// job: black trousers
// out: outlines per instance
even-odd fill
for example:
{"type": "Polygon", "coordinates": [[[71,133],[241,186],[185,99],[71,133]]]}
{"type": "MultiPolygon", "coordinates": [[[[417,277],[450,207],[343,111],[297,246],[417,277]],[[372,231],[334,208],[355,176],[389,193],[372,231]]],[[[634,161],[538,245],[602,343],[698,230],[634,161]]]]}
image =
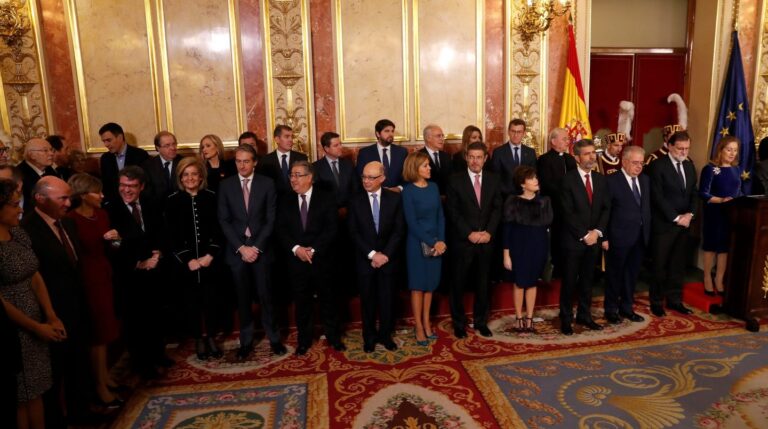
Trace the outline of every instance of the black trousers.
{"type": "Polygon", "coordinates": [[[486,326],[489,318],[489,274],[491,262],[494,254],[494,244],[493,242],[485,244],[455,245],[451,266],[450,310],[454,329],[466,329],[467,319],[463,302],[463,295],[468,286],[476,291],[473,308],[473,320],[476,328],[486,326]]]}
{"type": "Polygon", "coordinates": [[[591,320],[590,310],[592,298],[592,288],[594,269],[599,253],[599,244],[588,246],[581,244],[580,248],[574,249],[562,247],[564,259],[562,285],[560,293],[560,318],[563,323],[570,323],[573,319],[573,299],[575,293],[578,298],[577,320],[591,320]]]}
{"type": "Polygon", "coordinates": [[[257,297],[260,304],[261,322],[268,340],[274,343],[280,341],[281,337],[274,318],[273,307],[274,303],[269,282],[269,271],[270,267],[265,260],[260,257],[255,263],[248,263],[238,261],[230,266],[237,297],[237,303],[240,326],[240,345],[245,346],[251,345],[254,340],[254,319],[252,309],[253,302],[257,297]]]}
{"type": "Polygon", "coordinates": [[[339,326],[339,308],[337,301],[340,294],[331,285],[326,266],[332,261],[314,259],[312,264],[300,261],[295,255],[288,265],[290,272],[291,286],[295,308],[295,315],[298,334],[298,344],[309,347],[313,338],[313,329],[314,297],[317,293],[326,337],[329,342],[335,342],[340,339],[339,326]]]}
{"type": "Polygon", "coordinates": [[[606,314],[620,312],[624,314],[629,314],[633,312],[634,293],[638,278],[645,247],[642,237],[640,235],[632,246],[616,247],[612,245],[606,253],[606,285],[604,307],[606,314]]]}
{"type": "Polygon", "coordinates": [[[364,343],[369,345],[390,340],[394,327],[393,308],[394,278],[393,267],[389,267],[390,269],[383,272],[381,268],[367,271],[358,274],[363,327],[363,335],[364,343]],[[376,325],[377,313],[379,321],[378,330],[376,325]]]}
{"type": "Polygon", "coordinates": [[[660,307],[666,299],[667,305],[680,304],[682,299],[682,289],[686,266],[686,256],[685,252],[688,235],[688,229],[676,226],[672,229],[661,233],[652,234],[651,245],[653,279],[649,292],[651,305],[660,307]]]}
{"type": "Polygon", "coordinates": [[[135,365],[147,367],[153,365],[164,355],[164,349],[165,319],[162,315],[163,301],[167,294],[164,290],[165,285],[160,282],[159,271],[154,270],[133,270],[127,273],[117,273],[121,280],[118,295],[122,301],[118,312],[122,315],[124,340],[135,365]]]}

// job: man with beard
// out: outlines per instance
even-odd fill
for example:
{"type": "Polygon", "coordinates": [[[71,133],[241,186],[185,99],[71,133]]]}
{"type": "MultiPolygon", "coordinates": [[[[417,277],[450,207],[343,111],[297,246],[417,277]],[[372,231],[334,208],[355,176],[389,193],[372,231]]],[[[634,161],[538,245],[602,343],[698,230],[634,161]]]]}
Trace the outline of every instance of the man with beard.
{"type": "Polygon", "coordinates": [[[397,192],[402,190],[403,181],[402,176],[403,164],[408,153],[407,149],[393,144],[395,135],[395,124],[391,121],[387,119],[380,119],[375,125],[375,134],[377,139],[377,143],[363,148],[359,151],[357,161],[357,174],[362,177],[364,167],[370,162],[375,161],[381,162],[384,167],[386,179],[382,186],[387,189],[397,192]]]}

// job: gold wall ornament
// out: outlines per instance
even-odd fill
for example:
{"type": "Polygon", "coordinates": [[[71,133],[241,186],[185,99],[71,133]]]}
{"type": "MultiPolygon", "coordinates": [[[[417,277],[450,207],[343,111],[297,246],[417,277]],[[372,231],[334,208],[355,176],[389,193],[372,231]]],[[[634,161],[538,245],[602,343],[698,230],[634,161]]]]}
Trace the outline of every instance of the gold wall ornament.
{"type": "Polygon", "coordinates": [[[520,0],[518,10],[513,19],[513,29],[520,34],[521,42],[527,47],[534,40],[537,35],[545,33],[549,29],[552,20],[556,17],[566,14],[571,8],[570,0],[520,0]]]}
{"type": "Polygon", "coordinates": [[[0,4],[0,36],[8,47],[10,48],[14,55],[14,59],[18,61],[21,57],[23,41],[24,36],[30,28],[29,20],[23,12],[23,5],[17,0],[0,4]]]}
{"type": "Polygon", "coordinates": [[[757,72],[755,78],[753,101],[755,100],[754,106],[753,123],[755,126],[755,141],[756,143],[768,136],[768,8],[766,8],[766,2],[762,2],[762,11],[761,16],[762,30],[760,34],[760,42],[758,43],[757,66],[757,72]]]}
{"type": "Polygon", "coordinates": [[[768,298],[768,255],[766,255],[763,273],[762,289],[764,293],[764,299],[768,298]]]}

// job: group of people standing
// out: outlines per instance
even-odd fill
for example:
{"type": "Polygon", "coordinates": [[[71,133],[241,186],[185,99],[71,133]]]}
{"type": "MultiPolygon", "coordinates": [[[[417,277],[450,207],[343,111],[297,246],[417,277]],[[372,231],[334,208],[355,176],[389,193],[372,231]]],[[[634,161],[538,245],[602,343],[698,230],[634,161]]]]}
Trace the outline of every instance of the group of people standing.
{"type": "Polygon", "coordinates": [[[508,125],[509,140],[490,155],[480,129],[470,125],[463,132],[461,150],[452,157],[444,151],[445,135],[437,124],[423,129],[425,147],[413,152],[394,144],[395,124],[384,118],[375,124],[376,143],[360,149],[356,165],[344,157],[339,135],[329,131],[320,138],[325,156],[311,164],[301,152],[293,151],[293,129],[282,124],[273,131],[275,150],[259,159],[255,134],[244,132],[232,159],[226,159],[222,140],[213,134],[202,137],[197,156],[181,157],[175,135],[160,131],[154,140],[157,157],[127,144],[121,125],[109,122],[98,131],[107,151],[100,159],[100,178],[80,172],[66,177],[52,167],[54,151],[44,139],[28,141],[24,165],[0,167],[0,318],[3,334],[15,341],[21,360],[5,374],[15,382],[20,427],[43,428],[43,394],[47,420],[58,421],[77,404],[83,371],[90,374],[95,402],[106,407],[120,407],[119,386],[109,375],[107,346],[121,337],[138,372],[149,378],[173,363],[164,353],[167,316],[182,300],[185,323],[199,359],[221,358],[224,352],[214,338],[229,325],[230,302],[236,301],[241,340],[235,358],[248,359],[256,339],[253,303],[258,301],[261,326],[275,356],[287,353],[275,309],[277,292],[290,289],[298,335],[295,355],[305,355],[315,339],[313,310],[316,296],[328,345],[337,351],[344,351],[341,285],[351,256],[362,309],[364,351],[371,354],[378,343],[393,352],[394,299],[400,279],[407,279],[415,328],[413,337],[420,346],[438,338],[430,319],[434,291],[443,283],[448,290],[454,337],[465,338],[470,321],[464,308],[464,291],[474,289],[472,325],[480,336],[489,337],[490,283],[494,265],[514,287],[516,331],[535,332],[533,321],[536,289],[549,256],[560,278],[560,330],[572,336],[574,322],[596,331],[603,328],[591,316],[593,276],[601,251],[606,259],[605,319],[610,323],[645,320],[633,308],[634,289],[646,248],[652,256],[651,313],[664,317],[664,307],[686,314],[691,312],[681,301],[688,232],[700,196],[704,201],[705,284],[709,293],[722,293],[729,230],[721,204],[741,195],[738,168],[738,140],[727,136],[718,144],[715,158],[703,170],[698,189],[695,167],[687,156],[691,139],[684,130],[665,136],[665,151],[647,166],[644,149],[632,145],[613,153],[621,166],[604,175],[597,171],[598,154],[592,140],[580,140],[571,147],[567,131],[558,127],[549,134],[550,151],[537,158],[534,150],[522,143],[527,124],[517,118],[508,125]],[[714,281],[708,274],[716,262],[714,281]],[[574,317],[573,298],[579,303],[574,317]]]}

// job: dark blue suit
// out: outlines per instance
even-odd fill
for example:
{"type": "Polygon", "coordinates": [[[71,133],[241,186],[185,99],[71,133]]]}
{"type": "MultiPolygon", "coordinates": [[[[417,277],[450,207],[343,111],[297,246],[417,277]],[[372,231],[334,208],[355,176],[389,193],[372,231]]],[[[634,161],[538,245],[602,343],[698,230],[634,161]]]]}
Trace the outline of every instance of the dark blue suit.
{"type": "Polygon", "coordinates": [[[360,191],[361,179],[356,173],[355,168],[350,160],[342,158],[338,159],[339,180],[337,185],[328,159],[323,158],[313,162],[313,167],[315,171],[315,184],[333,192],[335,194],[338,207],[347,207],[351,198],[360,191]]]}
{"type": "Polygon", "coordinates": [[[519,164],[515,164],[512,149],[510,144],[507,141],[504,145],[497,148],[493,151],[491,162],[493,171],[501,178],[501,189],[504,199],[511,194],[521,194],[521,189],[514,184],[513,177],[514,172],[519,166],[524,165],[530,166],[536,169],[536,154],[534,149],[522,144],[520,145],[519,164]]]}
{"type": "MultiPolygon", "coordinates": [[[[402,176],[403,165],[408,153],[406,148],[392,144],[387,147],[390,167],[388,171],[385,171],[386,179],[382,186],[386,188],[400,186],[404,184],[402,176]]],[[[379,155],[377,143],[363,148],[359,151],[357,159],[357,170],[358,176],[361,176],[365,165],[370,162],[375,161],[383,162],[379,155]]]]}
{"type": "Polygon", "coordinates": [[[640,205],[636,200],[634,193],[622,170],[605,177],[611,200],[611,211],[607,231],[604,238],[609,242],[609,249],[606,254],[606,277],[607,283],[604,306],[606,314],[619,312],[624,315],[632,314],[633,297],[645,248],[649,244],[651,224],[650,191],[650,179],[642,173],[636,180],[640,194],[640,205]]]}

